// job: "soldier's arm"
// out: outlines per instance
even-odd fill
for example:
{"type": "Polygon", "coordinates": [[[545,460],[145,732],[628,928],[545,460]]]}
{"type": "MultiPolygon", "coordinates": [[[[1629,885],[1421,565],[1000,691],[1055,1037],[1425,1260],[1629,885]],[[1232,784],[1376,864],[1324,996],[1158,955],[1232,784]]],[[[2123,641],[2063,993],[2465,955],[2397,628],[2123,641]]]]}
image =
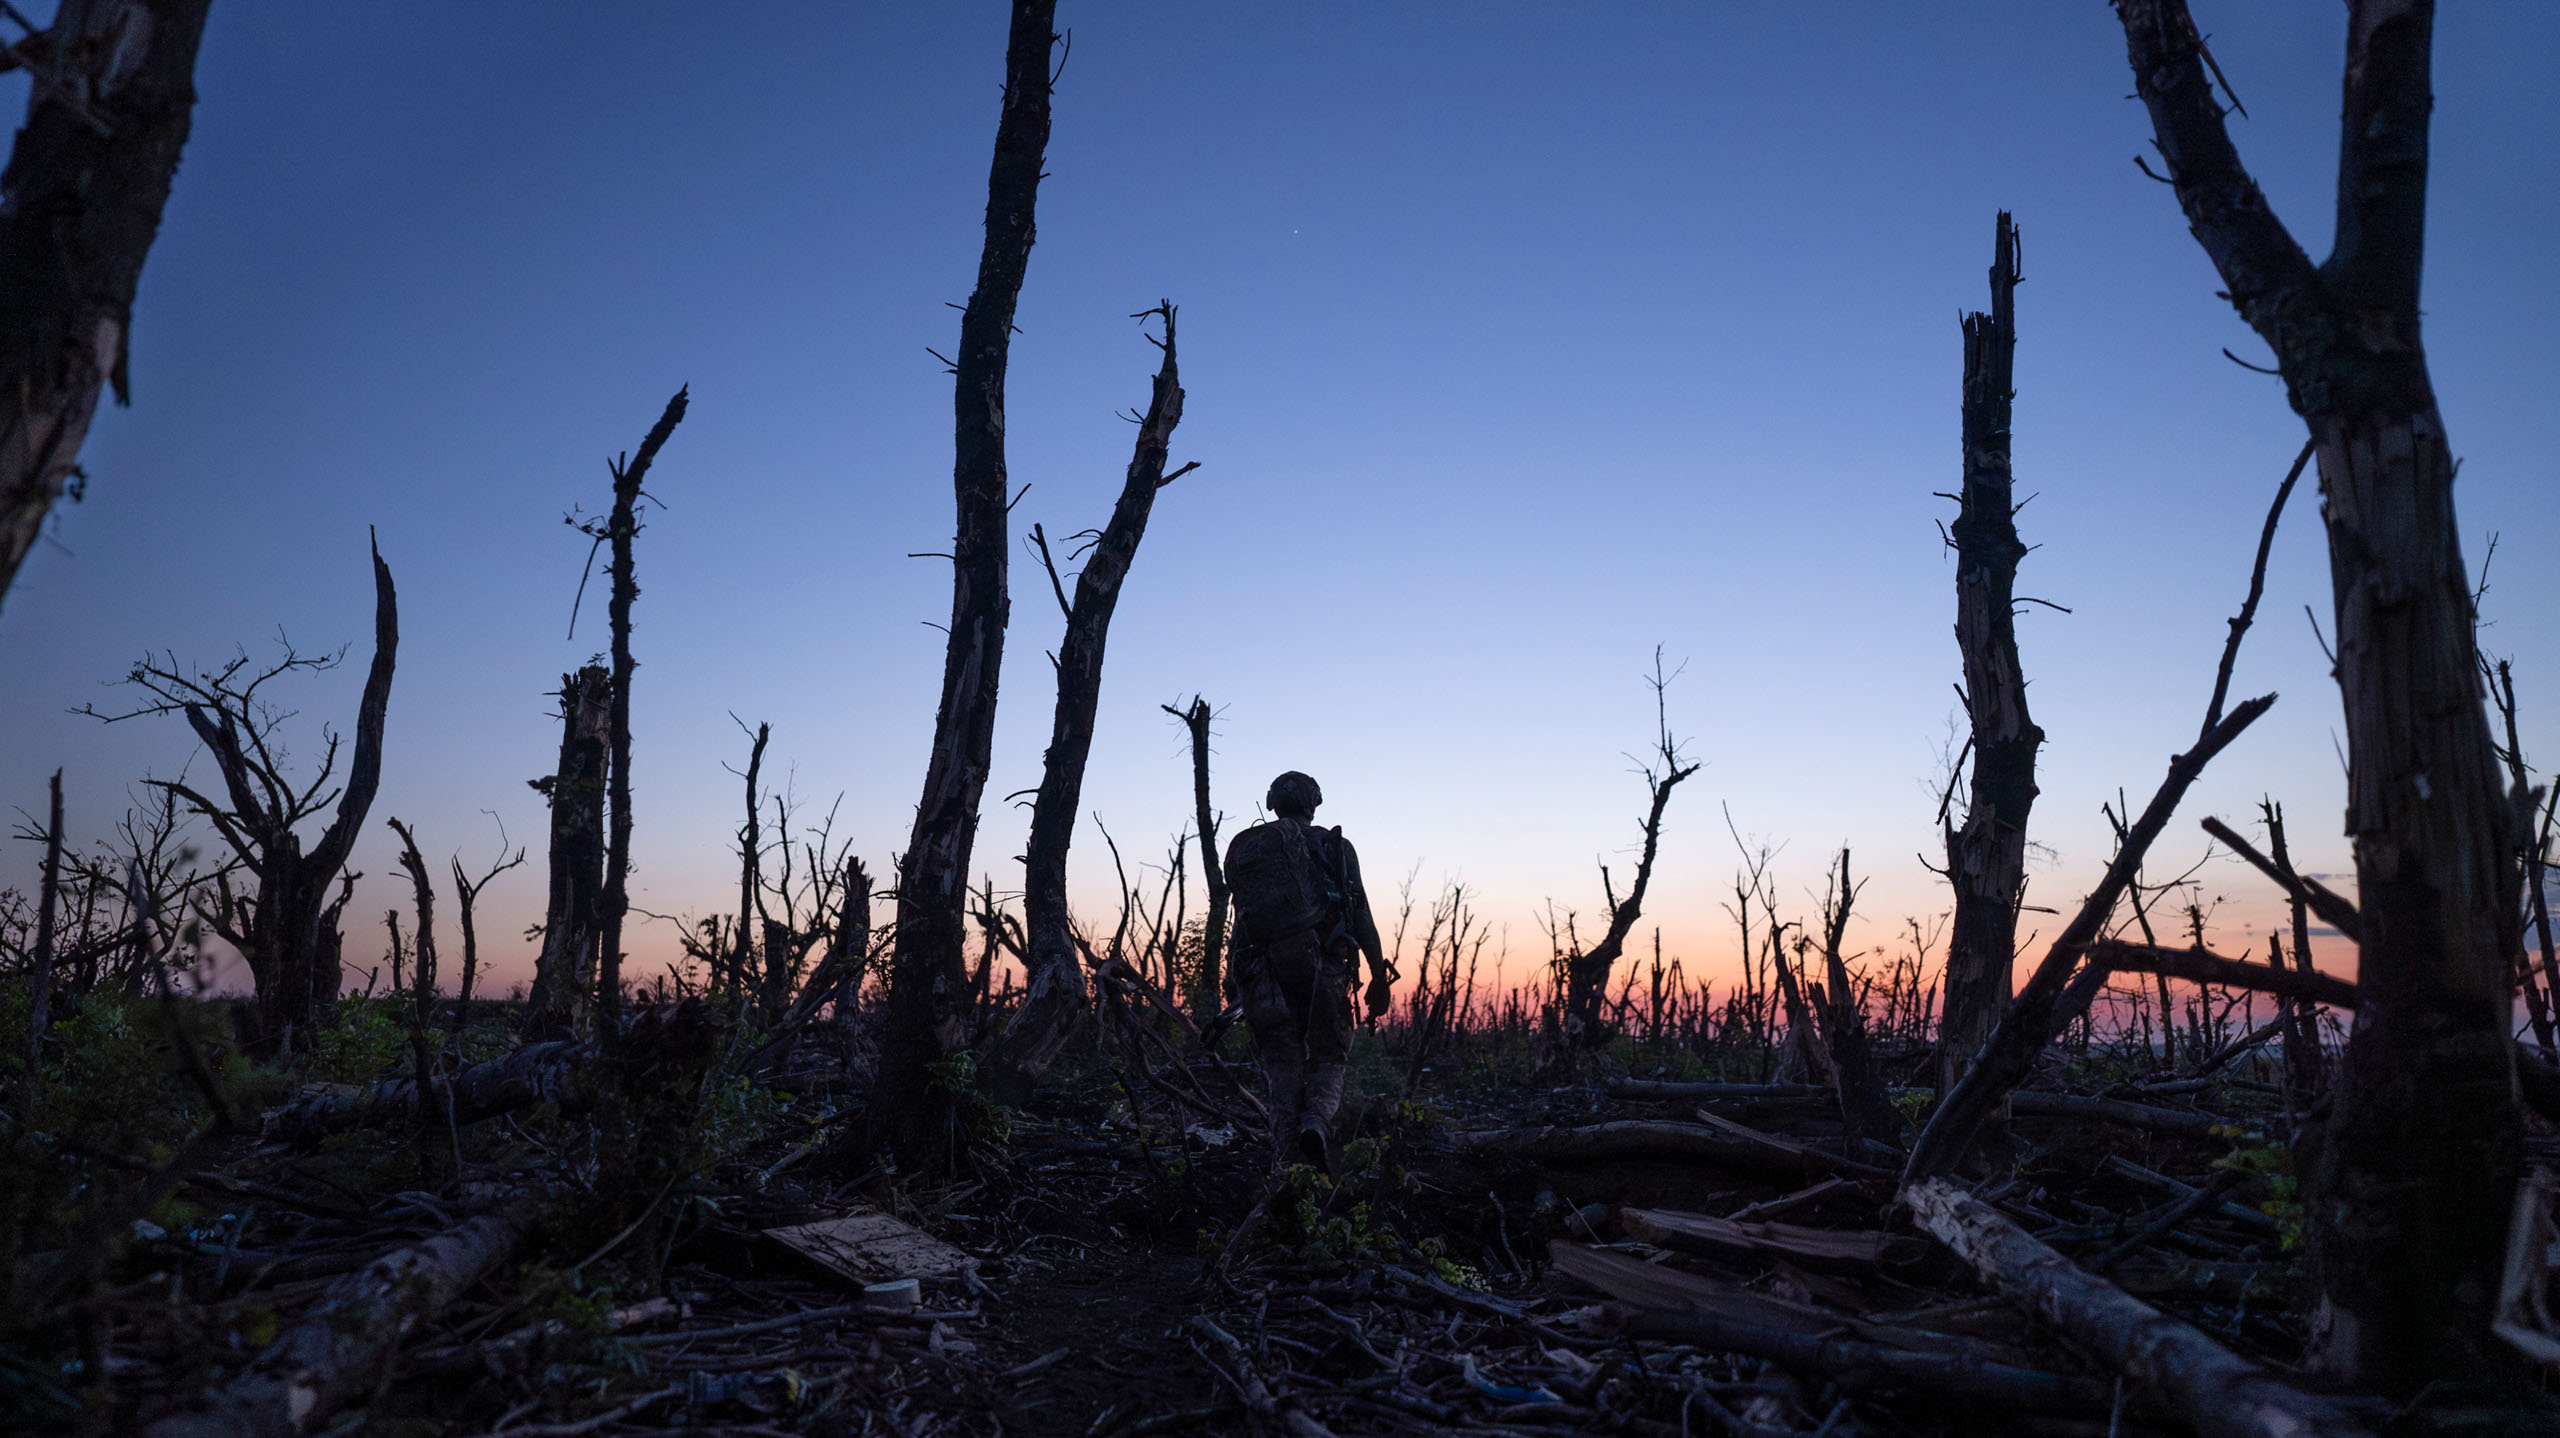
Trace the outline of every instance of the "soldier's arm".
{"type": "Polygon", "coordinates": [[[1367,956],[1373,978],[1388,974],[1382,944],[1361,877],[1356,851],[1346,838],[1342,844],[1347,909],[1355,940],[1361,952],[1367,956]]]}

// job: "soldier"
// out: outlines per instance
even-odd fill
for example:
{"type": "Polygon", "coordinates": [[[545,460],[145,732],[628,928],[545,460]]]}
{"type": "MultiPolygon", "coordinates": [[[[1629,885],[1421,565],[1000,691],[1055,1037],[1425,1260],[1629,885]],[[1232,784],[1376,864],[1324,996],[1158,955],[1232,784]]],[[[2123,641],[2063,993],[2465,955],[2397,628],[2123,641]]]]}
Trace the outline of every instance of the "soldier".
{"type": "Polygon", "coordinates": [[[1338,828],[1322,829],[1311,822],[1322,792],[1311,776],[1291,770],[1272,781],[1265,802],[1276,818],[1241,831],[1228,848],[1225,871],[1236,909],[1232,971],[1267,1079],[1278,1153],[1324,1169],[1331,1120],[1340,1102],[1353,1020],[1348,992],[1359,955],[1366,954],[1372,977],[1366,996],[1372,1018],[1386,1013],[1392,980],[1362,882],[1355,850],[1338,828]]]}

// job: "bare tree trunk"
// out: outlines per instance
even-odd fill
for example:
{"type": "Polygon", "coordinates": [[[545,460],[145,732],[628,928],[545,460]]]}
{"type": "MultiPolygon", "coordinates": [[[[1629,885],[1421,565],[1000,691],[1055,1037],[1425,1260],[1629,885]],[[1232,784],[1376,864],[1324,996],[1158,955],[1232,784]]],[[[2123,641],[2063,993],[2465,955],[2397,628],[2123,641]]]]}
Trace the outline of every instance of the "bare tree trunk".
{"type": "Polygon", "coordinates": [[[28,1069],[32,1075],[40,1065],[43,1040],[50,1024],[49,1007],[55,955],[64,819],[61,769],[57,769],[49,784],[49,815],[44,837],[45,848],[40,875],[37,923],[32,952],[28,1028],[26,1040],[28,1069]]]}
{"type": "MultiPolygon", "coordinates": [[[[431,1012],[438,970],[431,881],[411,828],[395,817],[386,821],[404,844],[399,862],[412,881],[417,916],[410,1024],[415,1079],[422,1097],[432,1089],[434,1074],[427,1033],[432,1029],[431,1012]]],[[[418,1116],[423,1123],[428,1116],[423,1107],[418,1116]]]]}
{"type": "MultiPolygon", "coordinates": [[[[750,758],[745,774],[745,820],[740,834],[741,854],[738,916],[732,938],[728,983],[733,985],[741,1008],[751,990],[750,974],[758,967],[753,961],[758,952],[756,919],[759,911],[761,842],[758,785],[761,763],[769,738],[769,724],[759,724],[754,734],[750,758]]],[[[709,977],[715,992],[724,980],[716,970],[709,977]]]]}
{"type": "MultiPolygon", "coordinates": [[[[1167,474],[1169,443],[1181,417],[1184,395],[1179,383],[1174,305],[1166,300],[1153,312],[1164,319],[1163,355],[1119,498],[1077,578],[1072,605],[1059,596],[1067,624],[1057,657],[1058,690],[1041,785],[1036,795],[1026,853],[1025,926],[1028,959],[1025,995],[989,1056],[995,1093],[1017,1102],[1060,1053],[1085,1009],[1085,976],[1074,945],[1066,897],[1066,868],[1097,711],[1108,630],[1120,590],[1145,531],[1157,491],[1194,465],[1167,474]]],[[[1044,536],[1039,542],[1044,563],[1051,563],[1044,536]]],[[[1053,563],[1049,573],[1054,588],[1061,588],[1053,563]]]]}
{"type": "Polygon", "coordinates": [[[468,1007],[473,997],[478,971],[476,931],[476,905],[481,892],[499,875],[523,864],[527,852],[521,847],[510,857],[504,851],[504,831],[502,825],[500,852],[492,867],[476,881],[470,878],[458,854],[452,858],[451,865],[457,896],[457,907],[463,943],[462,964],[453,1027],[458,1034],[466,1025],[468,1007]]]}
{"type": "Polygon", "coordinates": [[[2009,213],[1997,215],[1990,311],[1965,318],[1962,429],[1964,469],[1959,514],[1951,529],[1957,556],[1957,637],[1963,663],[1973,765],[1964,823],[1944,830],[1948,880],[1954,892],[1938,1057],[1938,1090],[1949,1093],[1988,1038],[2010,1002],[2016,919],[2025,880],[2025,833],[2037,789],[2034,769],[2043,734],[2030,717],[2014,622],[2016,569],[2027,550],[2016,531],[2011,462],[2015,287],[2019,280],[2018,236],[2009,213]]]}
{"type": "Polygon", "coordinates": [[[2183,211],[2238,310],[2267,344],[2314,442],[2324,496],[2350,775],[2346,820],[2359,876],[2361,1008],[2336,1079],[2327,1142],[2311,1164],[2311,1231],[2331,1320],[2325,1359],[2334,1370],[2396,1396],[2492,1364],[2491,1316],[2499,1288],[2509,1205],[2523,1155],[2506,991],[2520,934],[2513,904],[2516,815],[2501,782],[2475,664],[2473,610],[2452,495],[2453,462],[2420,342],[2420,298],[2431,86],[2432,0],[2350,0],[2334,250],[2315,267],[2268,205],[2232,146],[2184,0],[2117,0],[2132,70],[2183,211]]]}
{"type": "Polygon", "coordinates": [[[632,458],[611,465],[615,500],[604,535],[611,547],[609,616],[612,668],[608,737],[608,796],[611,808],[603,891],[600,901],[597,997],[608,1053],[617,1045],[622,999],[621,962],[622,929],[629,907],[627,883],[632,829],[630,695],[636,662],[630,649],[631,611],[637,593],[632,544],[639,526],[637,508],[645,478],[659,451],[685,415],[689,401],[689,386],[672,397],[632,458]]]}
{"type": "Polygon", "coordinates": [[[549,894],[541,950],[530,995],[530,1032],[541,1035],[567,1031],[591,990],[597,966],[603,888],[607,749],[611,723],[611,679],[604,667],[591,665],[564,677],[560,698],[563,735],[556,774],[534,786],[545,790],[550,803],[549,894]]]}
{"type": "Polygon", "coordinates": [[[112,384],[119,404],[127,401],[127,344],[133,299],[191,127],[192,76],[209,0],[63,0],[50,28],[15,47],[5,68],[28,67],[34,79],[27,116],[0,182],[0,603],[56,500],[78,473],[77,457],[103,387],[112,384]]]}
{"type": "Polygon", "coordinates": [[[1049,130],[1055,0],[1015,0],[1010,21],[1002,111],[994,148],[979,277],[964,314],[955,370],[954,595],[934,741],[910,840],[898,878],[897,927],[879,1074],[868,1115],[872,1130],[911,1162],[933,1162],[949,1151],[949,1107],[933,1083],[932,1066],[967,1038],[965,959],[967,874],[990,757],[1005,629],[1009,614],[1005,380],[1012,324],[1034,237],[1034,209],[1049,130]]]}
{"type": "MultiPolygon", "coordinates": [[[[2320,1042],[2318,1005],[2308,1000],[2292,1000],[2292,1022],[2284,1035],[2288,1084],[2297,1103],[2308,1105],[2325,1087],[2326,1065],[2320,1042]]],[[[2309,928],[2309,894],[2297,885],[2288,888],[2294,965],[2300,974],[2316,974],[2311,955],[2309,928]]],[[[2263,805],[2273,862],[2285,873],[2292,873],[2282,808],[2270,798],[2263,805]]]]}
{"type": "Polygon", "coordinates": [[[1198,989],[1191,1002],[1203,1021],[1223,1007],[1223,964],[1228,924],[1230,897],[1217,845],[1218,818],[1210,803],[1209,746],[1212,711],[1203,698],[1198,695],[1187,709],[1177,710],[1169,705],[1159,706],[1185,723],[1191,740],[1196,830],[1209,906],[1204,920],[1202,962],[1198,989]]]}

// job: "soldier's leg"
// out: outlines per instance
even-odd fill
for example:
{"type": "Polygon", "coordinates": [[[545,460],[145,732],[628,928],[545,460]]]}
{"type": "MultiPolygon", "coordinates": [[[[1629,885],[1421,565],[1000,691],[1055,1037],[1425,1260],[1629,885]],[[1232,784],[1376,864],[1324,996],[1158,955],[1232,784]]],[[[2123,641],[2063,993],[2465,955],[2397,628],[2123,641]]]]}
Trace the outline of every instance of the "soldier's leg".
{"type": "Polygon", "coordinates": [[[1314,990],[1306,1030],[1307,1067],[1298,1114],[1299,1146],[1310,1162],[1323,1163],[1333,1119],[1341,1101],[1354,1022],[1348,985],[1349,975],[1346,965],[1328,961],[1314,990]]]}
{"type": "Polygon", "coordinates": [[[1276,1129],[1294,1129],[1294,1116],[1302,1100],[1305,1069],[1305,1042],[1282,985],[1273,976],[1267,955],[1256,955],[1236,975],[1265,1081],[1268,1105],[1276,1129]]]}

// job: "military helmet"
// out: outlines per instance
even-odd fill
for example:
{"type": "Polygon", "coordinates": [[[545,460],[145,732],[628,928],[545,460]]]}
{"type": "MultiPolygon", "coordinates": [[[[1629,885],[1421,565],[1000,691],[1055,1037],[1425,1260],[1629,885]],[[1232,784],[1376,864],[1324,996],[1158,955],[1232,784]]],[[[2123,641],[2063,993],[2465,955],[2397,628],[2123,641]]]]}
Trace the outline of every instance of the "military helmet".
{"type": "Polygon", "coordinates": [[[1322,792],[1316,780],[1304,773],[1295,770],[1282,773],[1271,782],[1265,798],[1265,806],[1275,813],[1305,813],[1311,815],[1323,800],[1322,792]]]}

